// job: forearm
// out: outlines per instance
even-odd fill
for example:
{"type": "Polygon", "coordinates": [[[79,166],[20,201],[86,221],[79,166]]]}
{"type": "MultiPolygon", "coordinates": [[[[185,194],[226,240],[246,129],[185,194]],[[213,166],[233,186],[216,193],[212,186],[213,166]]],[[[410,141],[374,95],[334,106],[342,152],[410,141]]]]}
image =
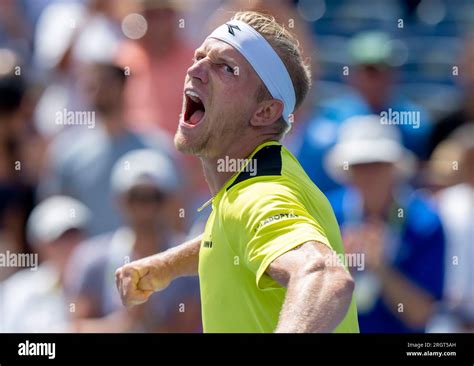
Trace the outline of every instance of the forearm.
{"type": "Polygon", "coordinates": [[[353,287],[353,283],[348,274],[346,275],[333,274],[324,270],[309,273],[301,277],[297,277],[289,280],[285,301],[280,314],[279,323],[276,330],[277,333],[303,333],[332,332],[345,316],[351,303],[353,287]]]}
{"type": "Polygon", "coordinates": [[[202,235],[197,237],[175,247],[169,249],[165,251],[149,257],[150,263],[166,267],[171,280],[179,277],[188,276],[194,276],[198,274],[198,269],[199,253],[202,235]]]}
{"type": "Polygon", "coordinates": [[[201,236],[198,237],[166,251],[126,264],[116,270],[115,275],[116,285],[124,305],[129,307],[146,302],[154,292],[163,290],[177,277],[196,275],[198,271],[199,252],[201,236]]]}
{"type": "Polygon", "coordinates": [[[432,307],[434,300],[432,296],[422,289],[417,286],[406,278],[397,270],[388,266],[383,266],[377,272],[382,282],[382,294],[391,311],[398,317],[402,319],[407,324],[416,328],[424,327],[432,313],[432,307]],[[402,304],[402,309],[399,308],[402,304]]]}

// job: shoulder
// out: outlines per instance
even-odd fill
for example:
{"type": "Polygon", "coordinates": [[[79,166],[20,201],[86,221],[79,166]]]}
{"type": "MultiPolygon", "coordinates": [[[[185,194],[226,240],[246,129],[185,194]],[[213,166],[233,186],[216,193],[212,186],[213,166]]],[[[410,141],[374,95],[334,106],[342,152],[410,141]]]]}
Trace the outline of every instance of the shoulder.
{"type": "Polygon", "coordinates": [[[280,202],[289,202],[298,200],[298,195],[294,188],[287,184],[286,185],[285,178],[271,177],[251,180],[242,183],[234,189],[229,190],[224,198],[224,202],[232,206],[235,211],[245,211],[250,209],[254,211],[269,205],[274,205],[280,202]]]}
{"type": "MultiPolygon", "coordinates": [[[[249,159],[243,159],[242,164],[241,171],[233,181],[226,187],[224,196],[233,203],[238,203],[243,204],[249,200],[254,201],[259,198],[262,199],[281,194],[291,192],[284,174],[287,165],[292,163],[292,155],[281,144],[271,144],[263,147],[258,151],[249,159]]],[[[226,164],[225,160],[221,163],[226,164]]]]}
{"type": "Polygon", "coordinates": [[[108,234],[104,234],[92,238],[79,244],[72,254],[67,266],[65,276],[65,283],[67,291],[73,296],[81,292],[86,288],[90,291],[96,290],[101,284],[101,280],[106,269],[107,257],[107,253],[111,236],[108,234]]]}
{"type": "Polygon", "coordinates": [[[83,126],[72,126],[66,128],[58,134],[49,147],[49,155],[54,163],[58,165],[62,165],[67,168],[71,164],[83,158],[87,154],[103,145],[103,133],[97,129],[93,129],[83,128],[83,126]]]}
{"type": "Polygon", "coordinates": [[[474,188],[465,183],[461,183],[444,189],[439,193],[437,198],[438,208],[444,224],[449,225],[463,225],[460,223],[468,223],[472,214],[472,197],[474,197],[474,188]]]}
{"type": "Polygon", "coordinates": [[[36,268],[36,270],[29,268],[18,271],[3,281],[3,288],[5,291],[5,299],[15,299],[18,305],[21,301],[31,296],[31,297],[48,292],[51,288],[52,284],[56,281],[58,274],[54,268],[47,263],[43,263],[36,268]],[[35,282],[35,287],[30,285],[35,282]]]}
{"type": "Polygon", "coordinates": [[[462,201],[460,200],[468,199],[473,192],[473,190],[468,184],[462,183],[444,189],[439,192],[438,197],[440,204],[449,204],[454,202],[457,200],[462,201]]]}

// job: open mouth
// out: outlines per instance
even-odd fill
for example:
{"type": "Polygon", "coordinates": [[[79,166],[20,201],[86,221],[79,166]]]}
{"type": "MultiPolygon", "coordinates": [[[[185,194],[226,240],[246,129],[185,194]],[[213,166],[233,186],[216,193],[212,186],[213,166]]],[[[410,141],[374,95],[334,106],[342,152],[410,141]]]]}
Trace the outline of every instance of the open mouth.
{"type": "Polygon", "coordinates": [[[203,103],[197,93],[191,90],[185,90],[185,104],[184,121],[188,124],[193,125],[197,125],[203,118],[205,114],[205,108],[203,103]]]}

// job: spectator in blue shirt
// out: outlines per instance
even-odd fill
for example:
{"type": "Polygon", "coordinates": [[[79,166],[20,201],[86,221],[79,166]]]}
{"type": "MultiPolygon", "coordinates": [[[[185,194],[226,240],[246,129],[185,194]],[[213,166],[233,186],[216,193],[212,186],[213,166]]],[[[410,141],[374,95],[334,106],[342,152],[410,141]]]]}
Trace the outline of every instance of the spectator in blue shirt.
{"type": "Polygon", "coordinates": [[[428,156],[428,141],[431,129],[427,113],[419,106],[406,99],[395,91],[395,68],[391,65],[394,53],[388,36],[380,32],[364,32],[354,37],[349,44],[350,58],[347,79],[351,91],[339,98],[322,103],[316,115],[308,124],[302,145],[297,157],[308,174],[323,192],[339,186],[324,170],[322,160],[325,154],[335,143],[340,124],[348,118],[358,115],[377,114],[383,121],[383,117],[397,117],[398,121],[392,118],[391,122],[399,129],[403,145],[417,155],[420,159],[425,160],[428,156]],[[402,116],[401,112],[408,112],[402,116]]]}
{"type": "Polygon", "coordinates": [[[378,116],[358,116],[350,119],[342,125],[338,142],[328,154],[325,160],[329,174],[345,186],[327,194],[340,225],[346,251],[349,255],[362,257],[358,267],[352,269],[356,284],[356,292],[361,333],[382,332],[395,333],[424,332],[426,325],[433,313],[436,301],[442,298],[444,268],[444,235],[440,219],[429,200],[419,193],[411,191],[402,183],[413,170],[413,155],[401,146],[399,132],[395,127],[380,124],[378,116]]]}

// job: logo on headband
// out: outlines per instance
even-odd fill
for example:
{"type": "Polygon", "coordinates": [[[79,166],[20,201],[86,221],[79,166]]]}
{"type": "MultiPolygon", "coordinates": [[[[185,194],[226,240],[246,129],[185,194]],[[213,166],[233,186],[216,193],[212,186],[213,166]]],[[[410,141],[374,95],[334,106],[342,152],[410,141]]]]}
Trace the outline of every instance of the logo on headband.
{"type": "Polygon", "coordinates": [[[232,35],[235,36],[234,29],[236,29],[240,31],[241,31],[239,27],[236,25],[234,25],[227,23],[226,24],[228,28],[228,32],[232,35]]]}

